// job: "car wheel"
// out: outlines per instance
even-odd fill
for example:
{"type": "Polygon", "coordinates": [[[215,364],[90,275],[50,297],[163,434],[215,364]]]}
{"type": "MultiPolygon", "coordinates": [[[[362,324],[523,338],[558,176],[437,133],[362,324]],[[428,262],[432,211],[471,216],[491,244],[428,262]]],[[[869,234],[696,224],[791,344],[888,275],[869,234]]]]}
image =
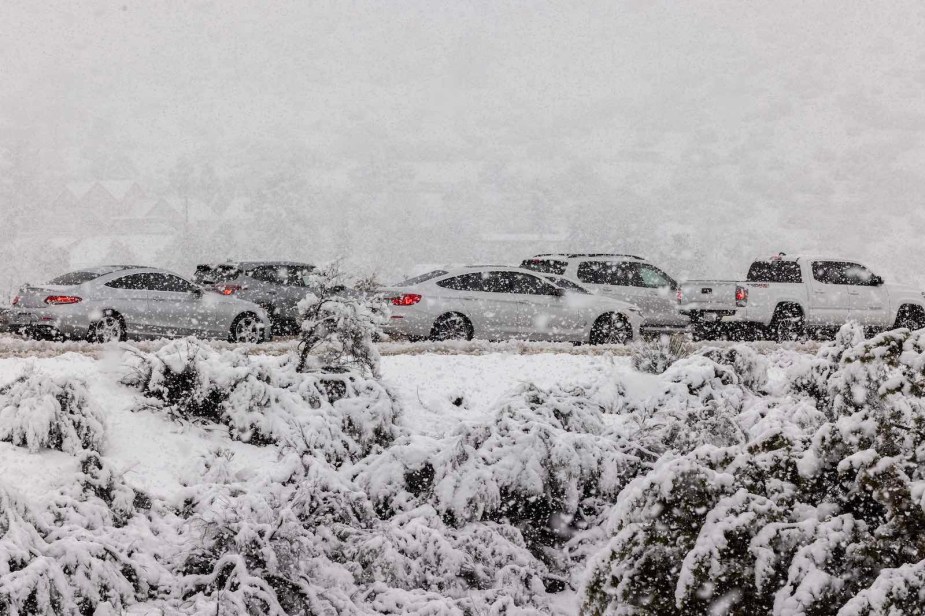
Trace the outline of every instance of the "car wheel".
{"type": "Polygon", "coordinates": [[[772,338],[778,342],[795,341],[805,336],[805,325],[802,311],[797,306],[779,306],[776,310],[770,327],[772,338]]]}
{"type": "Polygon", "coordinates": [[[625,344],[632,339],[632,327],[621,315],[610,313],[601,316],[595,322],[592,328],[590,336],[590,343],[593,345],[608,344],[625,344]]]}
{"type": "Polygon", "coordinates": [[[244,313],[236,317],[232,325],[230,338],[232,342],[253,344],[261,342],[263,338],[263,333],[264,325],[256,315],[252,313],[244,313]]]}
{"type": "Polygon", "coordinates": [[[465,316],[457,313],[449,313],[438,317],[433,326],[430,338],[435,341],[454,340],[471,340],[473,335],[472,325],[465,316]]]}
{"type": "Polygon", "coordinates": [[[104,343],[121,341],[125,339],[125,326],[120,315],[111,311],[106,311],[101,319],[91,326],[88,338],[93,342],[104,343]]]}

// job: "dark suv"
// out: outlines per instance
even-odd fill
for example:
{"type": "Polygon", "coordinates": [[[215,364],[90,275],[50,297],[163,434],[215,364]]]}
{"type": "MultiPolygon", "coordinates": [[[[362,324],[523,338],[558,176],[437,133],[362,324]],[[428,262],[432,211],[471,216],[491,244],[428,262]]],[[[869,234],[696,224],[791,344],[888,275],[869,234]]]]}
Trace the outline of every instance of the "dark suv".
{"type": "Polygon", "coordinates": [[[312,291],[310,284],[310,275],[316,269],[312,264],[284,261],[264,261],[262,262],[232,262],[198,265],[194,277],[195,281],[203,285],[210,286],[224,295],[230,295],[256,303],[265,309],[270,318],[274,333],[285,335],[290,335],[298,333],[300,325],[297,303],[312,291]]]}

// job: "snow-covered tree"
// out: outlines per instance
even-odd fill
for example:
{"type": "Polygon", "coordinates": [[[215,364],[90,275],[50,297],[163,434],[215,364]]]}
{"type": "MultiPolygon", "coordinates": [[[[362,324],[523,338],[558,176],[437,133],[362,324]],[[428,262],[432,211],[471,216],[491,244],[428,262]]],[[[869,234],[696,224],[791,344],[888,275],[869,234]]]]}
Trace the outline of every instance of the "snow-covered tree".
{"type": "Polygon", "coordinates": [[[366,375],[378,377],[380,358],[373,341],[381,336],[383,326],[388,316],[381,301],[377,297],[361,296],[356,293],[348,293],[346,287],[346,277],[341,271],[338,263],[333,263],[312,273],[308,282],[311,293],[298,304],[303,319],[298,371],[335,371],[354,370],[366,375]]]}

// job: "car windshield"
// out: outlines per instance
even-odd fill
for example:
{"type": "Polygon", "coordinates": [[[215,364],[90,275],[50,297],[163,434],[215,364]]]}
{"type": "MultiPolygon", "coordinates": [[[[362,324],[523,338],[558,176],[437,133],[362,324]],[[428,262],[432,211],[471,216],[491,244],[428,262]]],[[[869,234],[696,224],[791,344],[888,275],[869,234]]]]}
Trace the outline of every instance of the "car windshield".
{"type": "Polygon", "coordinates": [[[442,270],[434,270],[432,271],[400,282],[395,286],[412,286],[421,283],[446,274],[449,272],[442,270]]]}
{"type": "Polygon", "coordinates": [[[582,294],[590,294],[587,290],[576,283],[568,279],[555,276],[547,276],[546,278],[554,284],[559,287],[566,290],[582,294]]]}
{"type": "Polygon", "coordinates": [[[101,274],[93,272],[83,271],[78,271],[65,274],[51,280],[46,284],[58,286],[76,286],[95,279],[99,277],[101,274]]]}

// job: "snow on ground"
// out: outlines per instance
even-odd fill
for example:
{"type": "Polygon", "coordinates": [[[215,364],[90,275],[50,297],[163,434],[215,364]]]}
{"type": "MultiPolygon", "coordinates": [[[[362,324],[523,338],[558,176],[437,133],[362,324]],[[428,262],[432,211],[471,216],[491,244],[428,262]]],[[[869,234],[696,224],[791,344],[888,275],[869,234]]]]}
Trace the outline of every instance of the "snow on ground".
{"type": "MultiPolygon", "coordinates": [[[[141,388],[125,384],[128,348],[160,353],[170,363],[187,347],[156,342],[101,347],[35,345],[38,357],[23,357],[31,344],[3,339],[0,354],[0,391],[23,374],[83,383],[105,422],[103,460],[131,488],[154,499],[154,509],[129,508],[130,532],[88,521],[88,531],[133,537],[131,545],[145,558],[164,550],[164,562],[143,565],[157,593],[132,591],[113,602],[133,614],[168,608],[184,613],[214,613],[224,601],[253,600],[274,564],[248,561],[251,591],[217,590],[208,577],[189,573],[189,562],[223,577],[221,560],[255,542],[286,532],[279,540],[306,550],[296,561],[312,583],[299,591],[352,614],[386,613],[457,614],[463,613],[578,614],[580,604],[593,614],[632,604],[639,614],[707,613],[735,603],[743,613],[831,613],[849,603],[853,614],[908,613],[925,586],[925,550],[915,538],[925,533],[925,446],[914,434],[925,433],[920,371],[925,364],[925,334],[898,330],[867,341],[849,327],[827,346],[694,345],[662,374],[640,372],[628,348],[602,349],[524,343],[382,344],[381,380],[392,401],[360,386],[363,405],[312,407],[278,356],[294,350],[291,342],[240,349],[219,342],[197,360],[215,382],[232,383],[244,400],[269,401],[223,423],[172,417],[141,388]],[[320,435],[296,455],[277,435],[293,426],[320,435]],[[260,446],[230,432],[240,418],[269,430],[260,446]],[[236,533],[232,544],[189,525],[213,519],[236,533]],[[144,547],[148,531],[163,538],[163,548],[144,547]],[[281,372],[267,381],[252,378],[256,368],[281,372]],[[318,448],[325,440],[348,442],[348,449],[318,448]],[[254,529],[299,519],[266,535],[254,529]],[[379,423],[373,432],[354,424],[360,418],[379,423]],[[199,552],[197,536],[212,541],[199,552]],[[176,583],[188,590],[171,595],[176,583]]],[[[81,455],[0,442],[0,486],[36,510],[56,511],[87,478],[81,455]]],[[[57,536],[37,518],[45,542],[57,536]]],[[[118,490],[107,497],[116,512],[118,490]]]]}

